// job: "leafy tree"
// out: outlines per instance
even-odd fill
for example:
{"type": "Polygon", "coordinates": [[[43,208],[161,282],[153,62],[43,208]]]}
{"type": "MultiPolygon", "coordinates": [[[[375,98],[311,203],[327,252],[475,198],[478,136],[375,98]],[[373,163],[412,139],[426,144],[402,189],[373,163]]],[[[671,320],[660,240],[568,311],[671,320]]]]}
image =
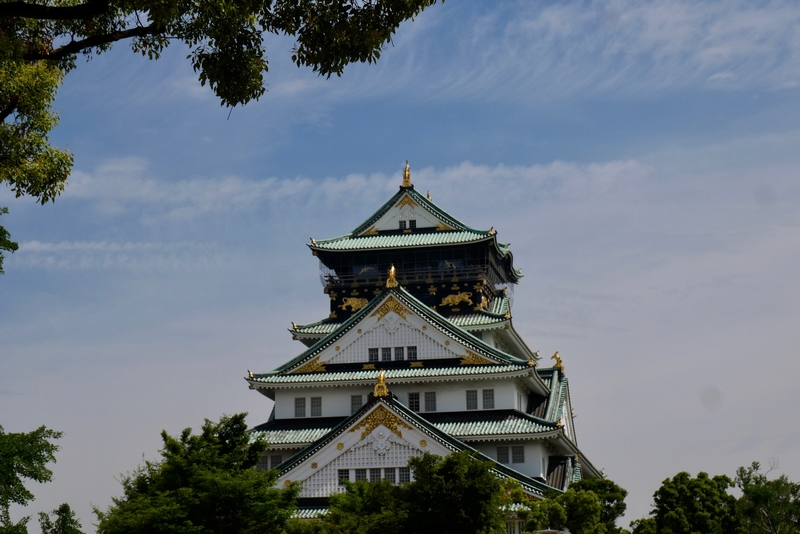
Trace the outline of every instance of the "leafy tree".
{"type": "Polygon", "coordinates": [[[0,425],[0,534],[23,534],[27,532],[26,525],[30,517],[22,518],[19,522],[13,523],[10,518],[9,509],[11,504],[25,505],[34,499],[34,495],[25,487],[23,479],[27,479],[42,483],[52,480],[52,471],[47,468],[47,464],[55,461],[55,453],[59,447],[50,441],[61,437],[63,433],[47,429],[44,425],[29,433],[6,433],[0,425]]]}
{"type": "Polygon", "coordinates": [[[406,522],[408,518],[408,506],[404,497],[404,486],[397,486],[386,480],[372,482],[359,481],[352,483],[346,482],[346,492],[330,496],[329,512],[324,518],[325,532],[332,534],[346,533],[355,534],[389,534],[406,532],[406,522]]]}
{"type": "Polygon", "coordinates": [[[173,437],[162,431],[163,447],[160,461],[146,463],[122,479],[123,497],[113,499],[113,504],[105,512],[95,509],[99,534],[128,534],[168,532],[178,534],[212,533],[243,534],[280,531],[294,511],[298,488],[292,485],[279,489],[273,488],[278,472],[253,469],[267,445],[261,440],[252,440],[246,431],[245,414],[223,416],[217,424],[206,420],[199,435],[193,435],[189,427],[178,437],[173,437]]]}
{"type": "Polygon", "coordinates": [[[81,528],[80,522],[75,518],[74,514],[69,505],[65,503],[61,505],[49,514],[39,512],[39,520],[42,534],[84,534],[81,528]],[[50,515],[54,517],[54,521],[50,520],[50,515]]]}
{"type": "Polygon", "coordinates": [[[555,499],[548,498],[540,500],[528,502],[529,511],[525,514],[527,519],[525,527],[525,531],[534,532],[548,529],[555,530],[561,530],[565,528],[567,520],[567,514],[562,505],[555,499]]]}
{"type": "MultiPolygon", "coordinates": [[[[11,241],[9,232],[0,225],[0,274],[4,274],[3,265],[3,251],[10,251],[12,253],[18,249],[18,243],[11,241]]],[[[7,207],[0,207],[0,215],[9,213],[7,207]]]]}
{"type": "Polygon", "coordinates": [[[598,477],[589,477],[581,480],[570,485],[570,489],[577,491],[591,491],[599,498],[601,506],[600,521],[605,524],[607,533],[614,533],[624,531],[616,526],[616,521],[625,514],[626,509],[626,505],[624,501],[628,492],[609,479],[598,477]]]}
{"type": "MultiPolygon", "coordinates": [[[[733,486],[733,481],[725,475],[710,476],[701,471],[695,479],[688,472],[680,472],[671,479],[665,479],[654,495],[654,509],[651,513],[655,521],[656,531],[660,534],[727,534],[735,532],[738,527],[736,512],[736,499],[726,491],[733,486]]],[[[649,522],[640,528],[650,528],[649,522]]],[[[640,529],[639,533],[648,532],[640,529]]]]}
{"type": "Polygon", "coordinates": [[[461,451],[442,458],[428,453],[421,457],[412,458],[409,463],[415,479],[403,489],[408,505],[407,532],[418,534],[435,533],[439,534],[456,533],[488,533],[504,527],[505,514],[501,507],[506,503],[508,493],[506,487],[491,471],[493,464],[476,459],[469,452],[461,451]]]}
{"type": "Polygon", "coordinates": [[[30,195],[43,204],[56,198],[64,188],[74,159],[69,152],[50,146],[48,135],[59,120],[51,105],[66,73],[75,67],[78,53],[89,57],[106,51],[117,41],[130,39],[132,51],[156,60],[169,44],[180,41],[189,48],[188,58],[202,85],[208,84],[225,107],[244,104],[263,95],[266,88],[263,76],[268,69],[264,34],[290,35],[296,39],[291,58],[299,66],[307,66],[322,76],[341,75],[345,66],[353,62],[375,62],[401,23],[433,4],[435,0],[235,0],[42,0],[36,1],[0,1],[0,183],[7,183],[17,196],[30,195]]]}
{"type": "Polygon", "coordinates": [[[742,523],[742,531],[751,534],[797,534],[800,530],[800,484],[789,481],[786,476],[782,475],[776,479],[768,480],[767,474],[760,471],[761,465],[754,461],[750,467],[740,467],[736,473],[736,484],[742,492],[742,496],[738,499],[737,506],[742,523]]]}
{"type": "Polygon", "coordinates": [[[635,520],[630,523],[631,529],[631,534],[657,534],[656,522],[654,518],[643,518],[635,520]]]}

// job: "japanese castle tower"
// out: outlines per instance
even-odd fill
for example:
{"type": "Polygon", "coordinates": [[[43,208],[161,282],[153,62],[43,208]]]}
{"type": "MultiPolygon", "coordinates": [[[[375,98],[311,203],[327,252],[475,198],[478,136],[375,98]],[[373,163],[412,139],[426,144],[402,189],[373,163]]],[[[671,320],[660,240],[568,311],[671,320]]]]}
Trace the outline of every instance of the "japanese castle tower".
{"type": "Polygon", "coordinates": [[[474,451],[480,458],[493,460],[496,476],[518,480],[527,494],[540,498],[549,487],[561,490],[582,477],[601,475],[578,448],[567,379],[557,352],[553,367],[540,367],[538,352],[532,352],[516,331],[511,312],[513,289],[523,275],[513,265],[513,255],[494,230],[476,230],[460,222],[415,190],[407,163],[399,191],[357,228],[342,237],[311,241],[309,248],[319,258],[324,291],[330,302],[329,316],[318,322],[292,326],[290,333],[308,349],[269,373],[248,373],[248,386],[275,402],[269,421],[252,429],[270,443],[260,467],[280,470],[279,484],[302,483],[300,507],[310,514],[327,505],[327,496],[343,490],[343,480],[373,480],[384,478],[396,483],[410,480],[408,459],[428,452],[442,455],[461,450],[474,451]]]}

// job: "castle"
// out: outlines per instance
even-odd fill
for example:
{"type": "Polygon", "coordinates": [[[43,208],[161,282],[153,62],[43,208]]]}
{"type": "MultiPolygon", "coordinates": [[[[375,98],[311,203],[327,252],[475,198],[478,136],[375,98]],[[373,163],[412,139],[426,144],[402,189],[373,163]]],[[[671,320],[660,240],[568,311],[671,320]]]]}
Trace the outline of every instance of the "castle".
{"type": "Polygon", "coordinates": [[[308,246],[320,262],[322,283],[330,304],[328,317],[312,324],[292,325],[291,334],[308,348],[270,373],[248,373],[248,386],[276,403],[268,421],[252,429],[270,444],[259,467],[280,470],[279,484],[301,482],[300,517],[312,517],[327,506],[327,496],[344,490],[344,481],[387,479],[395,484],[411,480],[408,459],[428,452],[441,455],[465,449],[494,462],[496,476],[517,480],[528,495],[540,498],[549,487],[564,491],[572,481],[600,474],[577,446],[567,377],[557,352],[552,367],[541,367],[539,353],[532,351],[516,331],[512,317],[513,289],[522,276],[507,245],[500,242],[494,229],[476,230],[455,219],[414,188],[407,163],[398,192],[352,232],[329,240],[312,240],[308,246]]]}

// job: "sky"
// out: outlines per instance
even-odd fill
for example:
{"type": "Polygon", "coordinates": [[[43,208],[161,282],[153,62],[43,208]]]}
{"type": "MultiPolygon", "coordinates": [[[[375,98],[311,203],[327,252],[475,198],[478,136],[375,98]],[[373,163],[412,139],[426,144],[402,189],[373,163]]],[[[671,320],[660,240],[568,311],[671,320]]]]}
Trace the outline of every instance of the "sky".
{"type": "Polygon", "coordinates": [[[21,247],[7,258],[0,282],[0,422],[7,432],[30,431],[41,425],[63,431],[52,483],[29,485],[38,498],[13,518],[71,503],[87,531],[93,531],[92,505],[104,509],[120,491],[119,475],[158,455],[161,429],[172,433],[245,410],[252,426],[268,419],[271,402],[246,387],[245,374],[271,370],[304,350],[285,329],[326,317],[328,301],[319,282],[318,263],[304,244],[350,232],[398,189],[405,160],[410,162],[413,183],[449,213],[476,228],[495,228],[526,276],[514,292],[513,323],[532,349],[562,355],[575,409],[578,444],[595,465],[629,492],[626,522],[646,515],[661,481],[682,471],[733,475],[739,465],[778,463],[777,473],[800,481],[800,387],[800,114],[800,5],[792,1],[509,1],[447,0],[403,25],[376,65],[349,65],[341,78],[324,79],[291,64],[291,39],[269,37],[268,90],[260,100],[229,111],[198,81],[178,44],[155,63],[135,54],[123,43],[70,72],[55,102],[61,118],[51,141],[72,151],[76,162],[66,190],[53,204],[42,206],[0,187],[0,205],[10,207],[2,222],[21,247]]]}

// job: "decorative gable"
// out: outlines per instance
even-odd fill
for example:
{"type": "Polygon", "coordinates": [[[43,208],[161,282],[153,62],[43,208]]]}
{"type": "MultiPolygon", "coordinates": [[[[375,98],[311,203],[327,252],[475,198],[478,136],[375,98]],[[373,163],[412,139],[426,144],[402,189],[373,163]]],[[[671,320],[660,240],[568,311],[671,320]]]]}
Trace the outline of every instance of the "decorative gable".
{"type": "Polygon", "coordinates": [[[414,360],[421,361],[437,359],[460,359],[463,365],[483,365],[497,363],[477,353],[458,339],[404,304],[391,293],[387,293],[382,301],[373,306],[365,313],[339,338],[320,351],[317,356],[292,372],[297,373],[324,372],[327,364],[361,363],[367,366],[382,361],[414,360]],[[384,349],[388,349],[390,360],[385,359],[384,349]],[[370,360],[370,350],[374,352],[370,360]]]}
{"type": "Polygon", "coordinates": [[[387,470],[391,470],[396,480],[398,470],[407,466],[410,458],[420,456],[427,452],[442,455],[452,452],[448,447],[434,439],[393,407],[383,402],[376,402],[373,406],[334,435],[324,444],[316,446],[312,445],[305,456],[282,472],[278,480],[281,486],[295,481],[302,484],[301,497],[326,497],[344,489],[339,483],[340,472],[347,471],[349,480],[355,480],[355,469],[366,469],[374,477],[377,469],[381,477],[387,477],[387,470]]]}
{"type": "Polygon", "coordinates": [[[406,191],[402,196],[365,231],[359,235],[374,235],[382,231],[405,230],[410,232],[414,228],[434,228],[439,231],[455,230],[452,226],[439,217],[414,198],[410,192],[406,191]]]}

